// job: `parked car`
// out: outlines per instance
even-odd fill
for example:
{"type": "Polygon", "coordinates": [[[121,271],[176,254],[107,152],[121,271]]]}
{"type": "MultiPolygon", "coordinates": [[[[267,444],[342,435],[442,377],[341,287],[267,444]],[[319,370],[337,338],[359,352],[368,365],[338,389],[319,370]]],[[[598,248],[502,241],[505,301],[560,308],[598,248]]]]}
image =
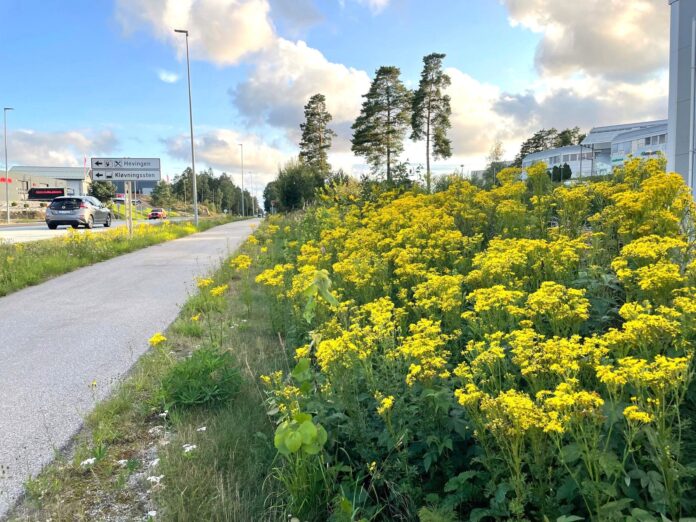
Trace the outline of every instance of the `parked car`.
{"type": "Polygon", "coordinates": [[[167,213],[165,209],[161,208],[153,208],[150,212],[148,216],[148,219],[167,219],[167,213]]]}
{"type": "Polygon", "coordinates": [[[47,208],[46,213],[45,220],[49,229],[55,229],[60,225],[69,225],[76,229],[81,225],[91,229],[96,224],[101,224],[105,227],[110,227],[113,219],[113,212],[97,199],[90,196],[65,196],[54,199],[47,208]]]}

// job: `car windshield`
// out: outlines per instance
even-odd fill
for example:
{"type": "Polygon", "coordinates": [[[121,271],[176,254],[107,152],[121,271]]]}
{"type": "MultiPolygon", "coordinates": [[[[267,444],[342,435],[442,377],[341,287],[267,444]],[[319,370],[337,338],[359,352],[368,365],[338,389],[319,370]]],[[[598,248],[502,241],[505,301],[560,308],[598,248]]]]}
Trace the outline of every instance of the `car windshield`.
{"type": "Polygon", "coordinates": [[[56,210],[73,210],[79,208],[82,201],[78,198],[59,198],[52,201],[49,208],[56,210]]]}
{"type": "Polygon", "coordinates": [[[152,210],[153,214],[155,212],[161,212],[164,210],[160,208],[153,208],[152,210]]]}

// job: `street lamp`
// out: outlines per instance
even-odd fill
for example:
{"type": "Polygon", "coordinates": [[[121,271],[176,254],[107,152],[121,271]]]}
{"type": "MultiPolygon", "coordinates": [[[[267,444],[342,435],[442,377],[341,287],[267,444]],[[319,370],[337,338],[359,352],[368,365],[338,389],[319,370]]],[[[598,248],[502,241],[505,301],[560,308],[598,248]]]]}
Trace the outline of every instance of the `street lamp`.
{"type": "Polygon", "coordinates": [[[10,215],[9,192],[8,165],[7,142],[7,123],[6,125],[7,112],[15,109],[8,107],[3,107],[4,131],[4,144],[5,166],[5,183],[6,189],[5,193],[6,205],[6,218],[8,225],[10,222],[10,215]]]}
{"type": "Polygon", "coordinates": [[[244,164],[243,157],[244,159],[243,152],[243,144],[240,143],[239,146],[241,150],[241,209],[242,217],[246,216],[245,215],[244,192],[244,164]]]}
{"type": "Polygon", "coordinates": [[[194,142],[192,114],[191,84],[190,71],[189,51],[188,40],[189,34],[188,30],[175,29],[174,32],[177,33],[185,34],[186,44],[187,71],[188,85],[189,108],[190,124],[191,155],[192,165],[192,189],[193,201],[194,223],[197,227],[199,221],[197,195],[197,185],[195,169],[194,142]]]}

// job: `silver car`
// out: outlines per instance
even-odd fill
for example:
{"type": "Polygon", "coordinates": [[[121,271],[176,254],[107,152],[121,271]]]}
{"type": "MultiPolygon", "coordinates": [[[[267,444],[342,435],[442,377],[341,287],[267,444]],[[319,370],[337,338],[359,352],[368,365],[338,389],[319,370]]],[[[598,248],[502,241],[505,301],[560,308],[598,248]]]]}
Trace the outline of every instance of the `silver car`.
{"type": "Polygon", "coordinates": [[[45,220],[49,229],[55,229],[60,225],[69,225],[76,229],[81,225],[91,229],[96,224],[101,224],[105,227],[111,226],[113,215],[110,209],[105,206],[96,198],[89,196],[68,196],[56,198],[51,202],[46,211],[45,220]]]}

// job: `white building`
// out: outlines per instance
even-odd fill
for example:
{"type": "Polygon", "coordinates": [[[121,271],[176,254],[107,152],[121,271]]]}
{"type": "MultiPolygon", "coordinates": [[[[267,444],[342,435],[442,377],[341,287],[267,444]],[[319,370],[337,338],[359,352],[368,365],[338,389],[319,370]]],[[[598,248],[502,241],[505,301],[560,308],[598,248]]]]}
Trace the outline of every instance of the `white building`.
{"type": "Polygon", "coordinates": [[[576,145],[546,150],[530,154],[523,159],[522,164],[523,168],[542,162],[546,163],[547,167],[551,169],[555,166],[561,167],[565,164],[569,165],[574,177],[581,177],[590,176],[593,171],[593,154],[591,149],[588,149],[581,145],[576,145]]]}
{"type": "Polygon", "coordinates": [[[85,195],[89,189],[91,181],[91,170],[78,167],[55,167],[33,166],[14,166],[9,169],[8,177],[13,180],[10,185],[11,199],[21,200],[25,199],[29,188],[52,188],[65,187],[69,195],[85,195]]]}
{"type": "Polygon", "coordinates": [[[590,131],[580,145],[570,146],[546,150],[528,155],[522,161],[523,168],[544,161],[550,170],[555,166],[561,167],[565,164],[569,165],[573,178],[609,174],[615,166],[620,166],[630,154],[634,157],[652,157],[666,152],[667,132],[667,120],[654,121],[595,127],[590,131]]]}

